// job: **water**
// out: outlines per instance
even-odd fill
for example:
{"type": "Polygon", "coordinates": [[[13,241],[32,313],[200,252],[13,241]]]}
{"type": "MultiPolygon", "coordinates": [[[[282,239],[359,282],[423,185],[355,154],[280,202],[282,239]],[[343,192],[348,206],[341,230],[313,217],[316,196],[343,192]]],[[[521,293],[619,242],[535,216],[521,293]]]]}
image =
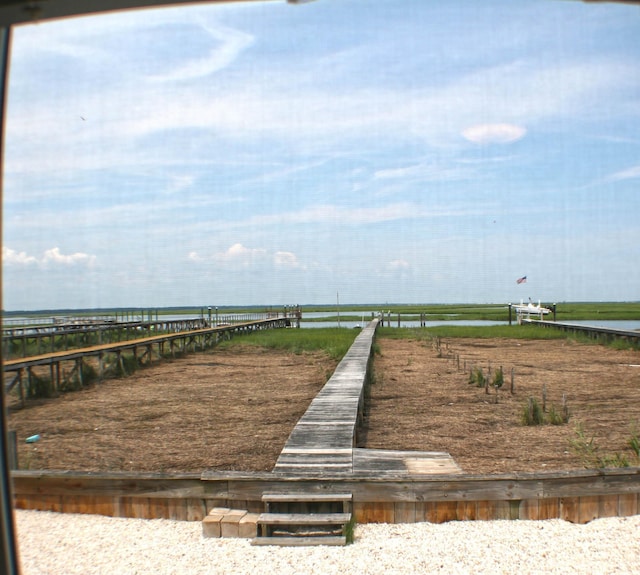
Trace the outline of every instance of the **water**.
{"type": "MultiPolygon", "coordinates": [[[[426,321],[422,323],[425,327],[431,327],[443,325],[468,326],[481,326],[508,325],[507,321],[479,320],[438,320],[436,321],[426,321]]],[[[303,320],[301,323],[301,328],[325,328],[338,327],[338,320],[328,321],[322,321],[304,322],[305,318],[315,317],[320,318],[329,316],[334,317],[336,314],[318,312],[306,314],[303,311],[303,320]]],[[[353,328],[364,327],[371,319],[371,313],[364,315],[363,321],[340,321],[340,327],[353,328]]],[[[419,318],[414,320],[401,320],[400,327],[405,328],[417,328],[422,327],[419,318]]],[[[398,327],[397,315],[392,315],[389,324],[385,318],[385,326],[398,327]]],[[[358,315],[358,312],[341,312],[341,315],[350,316],[358,315]]]]}
{"type": "Polygon", "coordinates": [[[565,322],[572,324],[599,327],[628,331],[640,331],[640,320],[573,320],[565,322]]]}
{"type": "MultiPolygon", "coordinates": [[[[640,331],[640,320],[576,320],[566,323],[572,323],[580,325],[587,325],[627,331],[640,331]]],[[[327,321],[303,321],[307,319],[329,317],[334,318],[338,314],[334,311],[318,312],[311,312],[305,313],[303,309],[303,320],[301,324],[301,328],[329,328],[338,326],[337,320],[327,321]]],[[[508,325],[508,321],[480,320],[438,320],[424,322],[425,327],[432,327],[444,325],[457,326],[481,326],[508,325]]],[[[341,310],[339,315],[347,317],[360,316],[364,319],[357,321],[340,321],[340,327],[353,328],[364,327],[371,319],[371,311],[364,314],[358,311],[341,310]]],[[[417,328],[421,326],[418,315],[415,320],[402,320],[400,324],[401,328],[417,328]]],[[[398,327],[397,315],[392,314],[388,326],[398,327]]],[[[512,324],[516,324],[515,317],[512,324]]],[[[385,326],[388,324],[385,319],[385,326]]]]}

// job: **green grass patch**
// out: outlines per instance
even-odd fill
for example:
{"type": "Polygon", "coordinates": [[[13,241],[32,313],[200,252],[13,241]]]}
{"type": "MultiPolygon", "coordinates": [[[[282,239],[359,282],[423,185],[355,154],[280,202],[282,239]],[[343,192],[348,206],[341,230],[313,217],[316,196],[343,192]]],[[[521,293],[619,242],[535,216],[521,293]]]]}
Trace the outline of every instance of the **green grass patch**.
{"type": "Polygon", "coordinates": [[[377,329],[379,337],[416,340],[420,341],[433,339],[437,337],[458,338],[500,338],[531,339],[567,339],[567,334],[562,331],[533,325],[515,325],[473,326],[444,325],[424,328],[404,328],[386,327],[377,329]]]}
{"type": "Polygon", "coordinates": [[[297,354],[316,351],[325,351],[332,359],[341,360],[353,343],[360,331],[355,329],[334,327],[336,328],[300,329],[284,329],[257,331],[244,335],[236,335],[232,339],[218,344],[222,348],[228,348],[237,345],[249,345],[271,349],[289,351],[297,354]]]}

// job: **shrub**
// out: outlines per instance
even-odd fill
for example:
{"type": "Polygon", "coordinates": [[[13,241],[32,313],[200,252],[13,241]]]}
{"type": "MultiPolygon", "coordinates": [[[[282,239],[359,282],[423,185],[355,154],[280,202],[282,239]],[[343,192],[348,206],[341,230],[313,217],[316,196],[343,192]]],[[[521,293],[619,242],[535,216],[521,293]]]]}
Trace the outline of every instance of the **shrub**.
{"type": "Polygon", "coordinates": [[[495,374],[492,382],[492,386],[497,389],[501,388],[504,384],[504,375],[502,367],[500,367],[496,372],[495,374]]]}
{"type": "Polygon", "coordinates": [[[29,380],[29,384],[27,390],[27,397],[32,399],[41,398],[48,398],[53,396],[53,387],[49,379],[40,377],[32,373],[29,380]]]}
{"type": "Polygon", "coordinates": [[[582,461],[584,467],[588,469],[597,468],[616,468],[629,467],[630,463],[627,455],[619,453],[611,454],[601,454],[593,436],[587,439],[583,425],[580,422],[575,429],[576,437],[569,442],[572,450],[582,461]]]}
{"type": "Polygon", "coordinates": [[[534,397],[530,397],[522,410],[521,417],[522,423],[527,426],[540,425],[544,424],[544,414],[541,406],[534,397]]]}
{"type": "Polygon", "coordinates": [[[547,415],[547,420],[549,424],[554,425],[560,425],[568,423],[570,416],[568,408],[565,403],[560,411],[558,411],[554,404],[550,408],[547,415]]]}
{"type": "Polygon", "coordinates": [[[476,386],[481,388],[486,386],[487,381],[482,369],[483,368],[475,368],[471,370],[469,380],[469,384],[475,384],[476,386]]]}

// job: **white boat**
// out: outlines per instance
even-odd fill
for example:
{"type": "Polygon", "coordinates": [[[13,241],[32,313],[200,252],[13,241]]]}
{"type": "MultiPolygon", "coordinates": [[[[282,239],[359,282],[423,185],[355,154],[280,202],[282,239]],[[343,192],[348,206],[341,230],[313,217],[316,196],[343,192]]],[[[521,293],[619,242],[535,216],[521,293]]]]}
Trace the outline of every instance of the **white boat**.
{"type": "Polygon", "coordinates": [[[540,300],[537,305],[532,303],[530,299],[526,305],[521,299],[521,304],[514,304],[512,306],[516,313],[518,318],[518,323],[525,316],[529,319],[533,316],[537,316],[541,319],[543,319],[544,315],[551,313],[551,309],[541,306],[540,300]]]}

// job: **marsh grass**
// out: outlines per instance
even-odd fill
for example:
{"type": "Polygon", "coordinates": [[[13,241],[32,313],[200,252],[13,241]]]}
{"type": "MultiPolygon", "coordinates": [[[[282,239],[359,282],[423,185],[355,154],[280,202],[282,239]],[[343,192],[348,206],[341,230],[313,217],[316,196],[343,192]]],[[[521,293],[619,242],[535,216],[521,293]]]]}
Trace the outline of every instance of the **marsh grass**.
{"type": "Polygon", "coordinates": [[[523,425],[528,426],[543,425],[545,420],[542,407],[535,397],[529,397],[526,404],[523,407],[521,411],[521,421],[523,425]]]}
{"type": "Polygon", "coordinates": [[[430,341],[436,338],[467,338],[490,339],[494,338],[550,340],[555,339],[567,339],[567,334],[563,332],[532,325],[514,325],[476,326],[443,325],[425,328],[410,328],[384,327],[378,329],[378,336],[395,339],[408,339],[420,341],[430,341]]]}
{"type": "Polygon", "coordinates": [[[482,368],[474,368],[470,371],[469,382],[470,385],[474,385],[479,388],[485,388],[487,383],[487,379],[485,376],[482,368]]]}
{"type": "Polygon", "coordinates": [[[580,458],[585,468],[590,469],[619,468],[631,466],[631,459],[636,459],[632,464],[637,465],[640,463],[640,445],[635,425],[632,430],[632,436],[627,443],[627,447],[631,448],[632,452],[631,458],[626,453],[603,453],[597,444],[594,436],[588,436],[581,421],[577,423],[575,430],[575,437],[569,441],[571,450],[580,458]]]}
{"type": "Polygon", "coordinates": [[[312,329],[288,329],[258,331],[245,335],[239,335],[230,340],[218,344],[222,348],[228,348],[237,345],[247,345],[272,349],[289,351],[298,354],[306,352],[323,351],[336,360],[342,359],[360,331],[348,328],[316,328],[312,329]]]}

